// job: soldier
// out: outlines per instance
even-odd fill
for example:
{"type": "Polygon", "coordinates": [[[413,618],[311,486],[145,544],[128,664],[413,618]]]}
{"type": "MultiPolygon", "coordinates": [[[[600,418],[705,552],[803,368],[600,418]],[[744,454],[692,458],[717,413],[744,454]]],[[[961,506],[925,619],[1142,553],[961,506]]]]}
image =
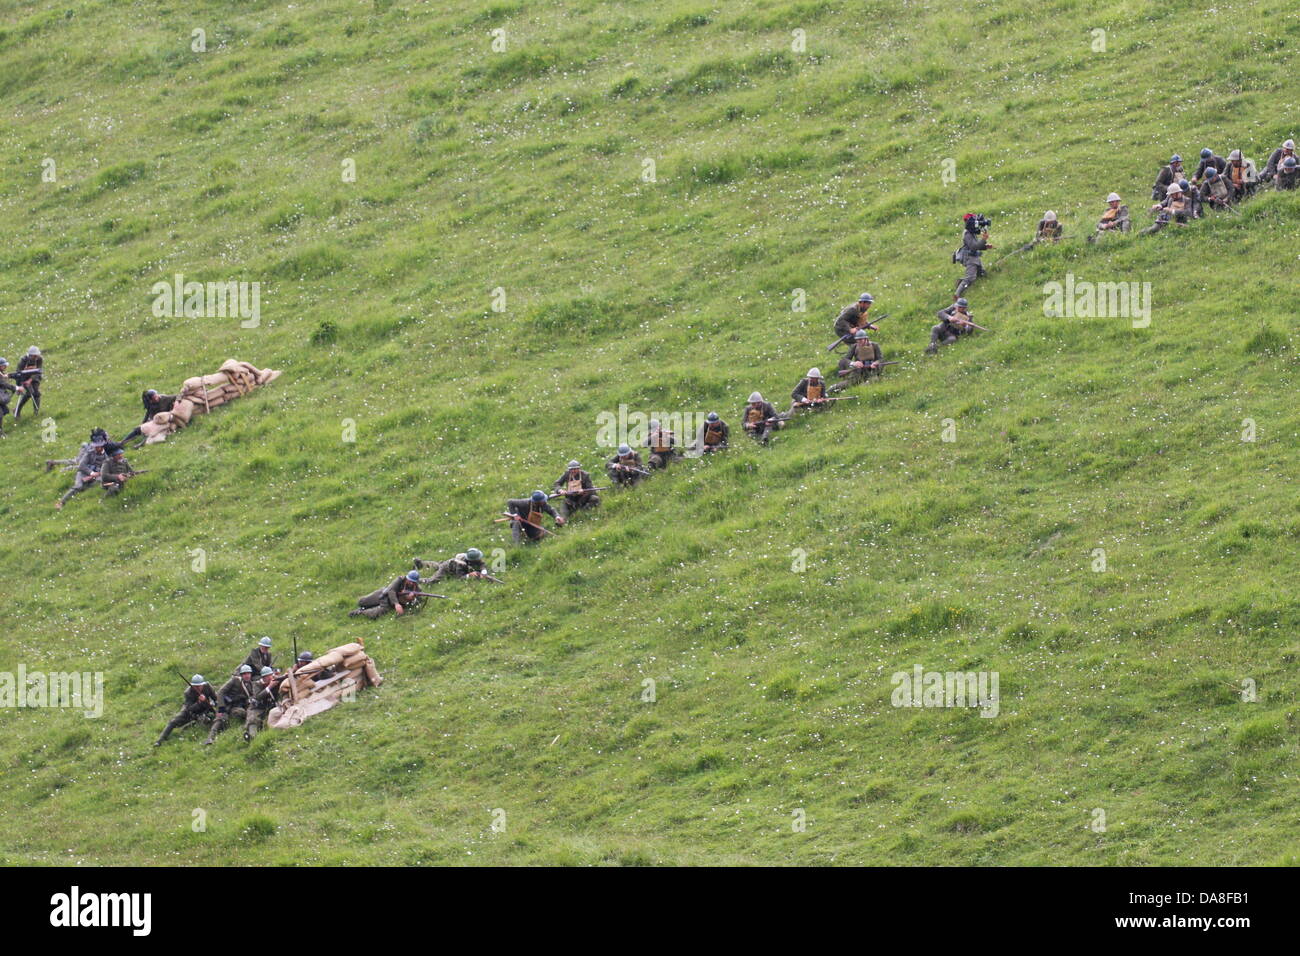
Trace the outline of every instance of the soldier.
{"type": "Polygon", "coordinates": [[[1016,250],[1017,253],[1027,251],[1033,248],[1040,242],[1056,243],[1061,239],[1063,232],[1062,226],[1059,222],[1055,211],[1047,210],[1037,226],[1034,238],[1028,243],[1016,250]]]}
{"type": "Polygon", "coordinates": [[[650,470],[666,468],[676,454],[676,442],[675,437],[671,431],[663,429],[658,420],[651,420],[645,441],[645,445],[650,451],[647,461],[650,470]]]}
{"type": "Polygon", "coordinates": [[[100,470],[100,482],[104,490],[104,497],[110,497],[119,493],[129,478],[136,474],[132,467],[125,458],[122,446],[118,444],[110,444],[105,446],[105,452],[107,459],[100,470]]]}
{"type": "Polygon", "coordinates": [[[1230,152],[1226,170],[1220,170],[1233,192],[1233,199],[1238,201],[1252,194],[1259,185],[1259,174],[1253,161],[1244,157],[1240,149],[1235,149],[1230,152]]]}
{"type": "Polygon", "coordinates": [[[1174,221],[1181,225],[1186,225],[1192,216],[1192,208],[1189,200],[1183,195],[1183,191],[1179,184],[1174,183],[1167,188],[1165,198],[1159,203],[1152,206],[1150,211],[1156,215],[1156,221],[1149,227],[1143,230],[1141,234],[1146,235],[1156,232],[1165,227],[1170,221],[1174,221]]]}
{"type": "Polygon", "coordinates": [[[1194,220],[1202,217],[1203,213],[1201,195],[1200,190],[1191,186],[1188,180],[1184,179],[1179,182],[1179,186],[1182,192],[1183,198],[1187,201],[1190,212],[1190,218],[1194,220]]]}
{"type": "Polygon", "coordinates": [[[606,462],[606,470],[612,480],[619,485],[630,487],[635,485],[648,474],[643,465],[639,454],[627,444],[622,444],[617,448],[617,453],[606,462]]]}
{"type": "Polygon", "coordinates": [[[217,692],[217,712],[207,738],[203,741],[203,745],[211,745],[233,717],[247,721],[247,704],[251,703],[254,691],[253,668],[247,664],[242,664],[238,670],[217,692]]]}
{"type": "Polygon", "coordinates": [[[4,436],[3,424],[5,415],[10,414],[9,402],[17,391],[17,386],[10,383],[8,372],[8,361],[0,356],[0,436],[4,436]]]}
{"type": "Polygon", "coordinates": [[[1287,156],[1281,161],[1275,175],[1275,189],[1280,190],[1289,190],[1295,188],[1300,180],[1300,159],[1294,156],[1287,156]]]}
{"type": "Polygon", "coordinates": [[[571,460],[568,464],[565,472],[553,483],[557,493],[551,497],[561,497],[560,514],[567,519],[573,511],[597,507],[600,501],[590,474],[582,469],[578,460],[571,460]]]}
{"type": "Polygon", "coordinates": [[[61,470],[74,471],[80,466],[87,455],[98,445],[98,449],[102,451],[103,447],[112,441],[102,428],[93,428],[89,440],[80,446],[77,456],[71,459],[45,460],[45,472],[50,472],[57,465],[62,466],[61,470]]]}
{"type": "Polygon", "coordinates": [[[702,455],[726,449],[729,441],[729,427],[716,412],[710,411],[699,428],[694,442],[691,449],[695,452],[702,455]]]}
{"type": "Polygon", "coordinates": [[[41,399],[40,387],[43,376],[43,357],[37,346],[31,346],[24,357],[19,360],[17,371],[11,375],[22,394],[13,416],[16,424],[25,404],[30,400],[36,413],[40,411],[41,399]]]}
{"type": "Polygon", "coordinates": [[[783,427],[784,421],[771,403],[766,401],[760,393],[756,391],[749,396],[748,403],[743,413],[743,426],[758,442],[767,444],[773,432],[783,427]]]}
{"type": "Polygon", "coordinates": [[[84,446],[76,464],[76,471],[73,485],[56,503],[55,508],[61,510],[69,499],[100,480],[102,470],[108,459],[106,448],[108,444],[106,436],[102,435],[96,437],[93,433],[89,449],[84,446]]]}
{"type": "Polygon", "coordinates": [[[262,667],[273,666],[271,647],[273,641],[268,637],[263,636],[259,641],[257,645],[251,649],[241,665],[249,667],[251,673],[260,673],[262,667]]]}
{"type": "Polygon", "coordinates": [[[968,301],[964,298],[959,298],[953,305],[939,310],[936,314],[940,322],[931,328],[931,341],[925,350],[926,354],[936,354],[939,346],[956,342],[958,337],[973,332],[972,316],[968,308],[968,301]]]}
{"type": "Polygon", "coordinates": [[[858,301],[846,307],[837,318],[834,325],[834,333],[839,339],[847,341],[854,330],[863,327],[871,327],[868,318],[868,313],[874,300],[872,295],[864,292],[859,297],[858,301]]]}
{"type": "Polygon", "coordinates": [[[517,543],[523,540],[534,542],[539,540],[547,534],[541,523],[543,514],[548,514],[554,519],[557,526],[563,526],[567,520],[561,515],[557,514],[548,502],[548,496],[544,491],[536,490],[527,498],[507,500],[507,514],[511,516],[512,538],[517,543]]]}
{"type": "Polygon", "coordinates": [[[420,585],[421,577],[418,571],[412,570],[405,575],[397,577],[387,586],[362,597],[357,601],[358,607],[349,611],[349,616],[363,616],[375,620],[392,610],[400,616],[412,605],[420,600],[415,593],[421,590],[420,585]]]}
{"type": "Polygon", "coordinates": [[[791,393],[792,402],[788,414],[792,414],[797,408],[805,408],[822,409],[830,406],[827,400],[826,386],[819,369],[814,367],[810,369],[805,377],[800,380],[791,393]]]}
{"type": "Polygon", "coordinates": [[[1162,167],[1154,183],[1152,193],[1152,199],[1158,202],[1165,198],[1169,186],[1176,183],[1185,177],[1181,156],[1174,153],[1168,165],[1162,167]]]}
{"type": "Polygon", "coordinates": [[[1228,162],[1208,148],[1203,148],[1200,152],[1200,162],[1191,181],[1192,185],[1199,185],[1205,178],[1207,171],[1212,168],[1221,174],[1225,172],[1228,162]]]}
{"type": "MultiPolygon", "coordinates": [[[[153,389],[147,389],[142,395],[144,414],[141,425],[151,420],[155,414],[172,411],[178,396],[161,394],[153,389]]],[[[142,436],[141,428],[137,426],[120,441],[124,446],[134,438],[142,436]]]]}
{"type": "MultiPolygon", "coordinates": [[[[1262,177],[1265,182],[1271,181],[1275,176],[1286,158],[1296,156],[1295,149],[1295,142],[1289,138],[1277,149],[1271,154],[1262,177]]],[[[1300,157],[1296,158],[1300,163],[1300,157]]]]}
{"type": "Polygon", "coordinates": [[[211,719],[214,713],[217,696],[211,685],[198,673],[191,678],[184,696],[182,708],[168,723],[153,746],[159,746],[169,737],[173,730],[178,729],[196,721],[206,722],[211,719]]]}
{"type": "Polygon", "coordinates": [[[1130,232],[1131,224],[1128,207],[1123,203],[1118,193],[1112,192],[1107,196],[1107,208],[1100,218],[1094,234],[1087,239],[1089,243],[1095,242],[1098,236],[1107,232],[1117,231],[1123,233],[1130,232]]]}
{"type": "Polygon", "coordinates": [[[251,699],[246,702],[246,712],[244,738],[250,743],[263,726],[267,715],[278,703],[278,691],[280,683],[271,667],[262,667],[258,679],[253,685],[254,689],[251,699]]]}
{"type": "Polygon", "coordinates": [[[830,387],[829,391],[835,392],[860,383],[881,374],[881,363],[883,356],[879,345],[870,339],[865,329],[860,329],[855,334],[853,345],[850,350],[839,362],[840,381],[830,387]]]}
{"type": "Polygon", "coordinates": [[[1199,190],[1199,198],[1202,204],[1207,204],[1214,208],[1225,209],[1234,202],[1234,194],[1225,176],[1221,175],[1217,169],[1210,167],[1206,172],[1206,177],[1199,190]]]}
{"type": "MultiPolygon", "coordinates": [[[[453,558],[439,562],[432,562],[436,567],[429,581],[434,582],[450,577],[475,579],[484,578],[495,580],[486,570],[483,553],[480,549],[472,547],[465,552],[456,554],[453,558]]],[[[415,557],[414,564],[417,570],[423,569],[427,562],[415,557]]]]}
{"type": "Polygon", "coordinates": [[[964,276],[958,282],[955,289],[954,298],[959,298],[977,279],[985,274],[981,257],[983,251],[995,248],[989,241],[988,220],[983,217],[968,213],[963,216],[964,228],[962,246],[954,255],[954,261],[966,266],[964,276]]]}

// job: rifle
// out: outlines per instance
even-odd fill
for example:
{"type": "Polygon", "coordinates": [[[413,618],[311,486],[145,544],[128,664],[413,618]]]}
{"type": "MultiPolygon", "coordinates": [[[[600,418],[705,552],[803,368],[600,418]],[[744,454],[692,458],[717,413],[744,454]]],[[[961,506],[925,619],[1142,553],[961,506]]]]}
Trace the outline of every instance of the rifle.
{"type": "Polygon", "coordinates": [[[797,407],[812,407],[822,403],[843,400],[856,399],[860,396],[854,395],[849,396],[825,397],[819,400],[804,400],[795,403],[797,407]]]}
{"type": "MultiPolygon", "coordinates": [[[[861,369],[850,368],[844,370],[840,370],[836,373],[840,376],[846,376],[858,372],[866,372],[872,370],[865,366],[861,369]]],[[[892,360],[890,361],[884,361],[876,363],[877,368],[895,364],[901,364],[900,360],[892,360]]]]}
{"type": "Polygon", "coordinates": [[[476,572],[480,578],[489,580],[498,583],[505,583],[504,581],[486,572],[476,572]]]}
{"type": "Polygon", "coordinates": [[[412,592],[417,597],[429,598],[449,599],[447,596],[419,591],[412,592]]]}
{"type": "Polygon", "coordinates": [[[540,525],[527,520],[521,516],[508,513],[502,513],[503,517],[494,519],[494,523],[500,523],[504,520],[510,520],[517,521],[536,529],[549,536],[554,536],[552,532],[540,525]]]}
{"type": "Polygon", "coordinates": [[[948,316],[947,320],[949,324],[962,325],[967,326],[984,331],[991,331],[981,326],[976,324],[968,318],[958,318],[958,314],[954,312],[948,316]]]}
{"type": "Polygon", "coordinates": [[[123,477],[133,477],[149,473],[149,469],[137,471],[133,470],[126,473],[123,477]]]}
{"type": "MultiPolygon", "coordinates": [[[[838,346],[852,340],[854,332],[852,331],[842,336],[829,346],[827,347],[826,351],[830,352],[835,350],[838,346]]],[[[878,327],[872,321],[868,321],[858,328],[867,328],[874,331],[878,331],[878,327]]],[[[878,317],[875,321],[878,322],[890,317],[889,312],[878,317]]]]}
{"type": "Polygon", "coordinates": [[[607,490],[607,487],[594,487],[590,488],[586,488],[575,491],[568,491],[558,492],[548,495],[548,500],[573,495],[581,495],[603,490],[607,490]]]}
{"type": "Polygon", "coordinates": [[[629,471],[646,476],[650,476],[650,472],[645,470],[636,468],[632,466],[614,463],[614,467],[622,470],[629,471]]]}
{"type": "MultiPolygon", "coordinates": [[[[215,710],[215,690],[205,705],[208,710],[215,710]]],[[[177,667],[176,672],[188,688],[194,686],[177,667]]],[[[199,685],[202,686],[209,686],[207,685],[199,685]]]]}

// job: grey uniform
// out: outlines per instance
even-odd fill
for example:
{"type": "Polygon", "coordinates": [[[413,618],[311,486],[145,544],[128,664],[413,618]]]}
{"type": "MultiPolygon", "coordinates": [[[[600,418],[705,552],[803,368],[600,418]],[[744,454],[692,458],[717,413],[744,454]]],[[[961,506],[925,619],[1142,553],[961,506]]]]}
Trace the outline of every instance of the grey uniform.
{"type": "Polygon", "coordinates": [[[99,475],[108,459],[104,451],[103,446],[83,445],[77,461],[73,486],[61,497],[60,502],[65,503],[75,495],[81,493],[87,487],[100,481],[99,475]],[[91,475],[97,476],[92,479],[91,475]]]}
{"type": "Polygon", "coordinates": [[[572,471],[566,470],[553,484],[557,492],[564,493],[560,500],[560,513],[567,518],[572,511],[599,506],[600,501],[599,494],[593,490],[594,484],[589,473],[579,468],[572,471]],[[581,491],[576,494],[570,493],[571,483],[575,483],[581,491]]]}
{"type": "Polygon", "coordinates": [[[963,236],[961,249],[957,253],[958,261],[965,265],[965,273],[956,286],[955,295],[961,296],[979,278],[986,274],[982,264],[982,252],[991,247],[983,235],[966,230],[963,236]]]}
{"type": "Polygon", "coordinates": [[[931,328],[931,341],[926,351],[935,352],[940,345],[950,344],[956,341],[959,336],[970,333],[974,330],[960,321],[958,317],[973,321],[973,314],[968,311],[960,314],[955,304],[937,311],[936,315],[940,322],[931,328]]]}
{"type": "Polygon", "coordinates": [[[771,433],[783,426],[783,421],[772,404],[765,401],[760,403],[751,403],[747,404],[742,415],[742,419],[745,428],[756,440],[765,443],[769,440],[771,433]]]}

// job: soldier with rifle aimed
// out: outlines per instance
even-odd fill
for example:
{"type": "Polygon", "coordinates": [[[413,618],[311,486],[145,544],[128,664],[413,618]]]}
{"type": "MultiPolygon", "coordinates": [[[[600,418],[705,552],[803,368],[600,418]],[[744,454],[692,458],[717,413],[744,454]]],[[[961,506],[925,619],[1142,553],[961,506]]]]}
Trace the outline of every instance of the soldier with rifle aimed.
{"type": "Polygon", "coordinates": [[[251,742],[264,725],[267,714],[278,705],[278,692],[285,675],[279,675],[270,667],[263,667],[253,685],[252,697],[246,702],[245,730],[243,736],[245,741],[251,742]]]}
{"type": "Polygon", "coordinates": [[[385,587],[372,592],[358,599],[356,608],[349,611],[349,616],[360,616],[376,619],[391,611],[400,616],[420,600],[416,593],[420,591],[421,577],[419,571],[413,570],[404,575],[396,578],[385,587]]]}
{"type": "Polygon", "coordinates": [[[612,480],[620,486],[631,487],[650,474],[643,466],[639,453],[628,444],[624,443],[619,446],[615,455],[606,461],[606,470],[612,480]]]}
{"type": "Polygon", "coordinates": [[[959,336],[970,334],[975,330],[988,331],[987,329],[974,323],[965,298],[959,298],[953,305],[940,310],[936,314],[939,321],[931,330],[931,341],[925,350],[926,354],[934,355],[940,346],[955,343],[959,336]]]}
{"type": "Polygon", "coordinates": [[[417,557],[413,563],[416,570],[422,570],[426,563],[434,563],[435,569],[428,581],[432,582],[451,577],[473,579],[484,579],[500,583],[505,583],[487,572],[482,550],[472,547],[466,551],[442,562],[427,562],[417,557]]]}
{"type": "Polygon", "coordinates": [[[583,469],[577,460],[570,460],[565,471],[553,484],[556,492],[548,496],[549,500],[560,498],[560,514],[567,520],[573,511],[597,507],[600,503],[598,492],[607,489],[594,486],[590,474],[583,469]]]}
{"type": "Polygon", "coordinates": [[[868,313],[874,301],[873,295],[865,292],[859,296],[858,301],[844,308],[837,318],[834,324],[834,333],[837,337],[837,343],[848,341],[857,328],[867,328],[876,331],[876,327],[868,318],[868,313]]]}
{"type": "Polygon", "coordinates": [[[196,721],[207,723],[215,717],[217,696],[210,683],[197,673],[186,681],[182,673],[181,678],[186,684],[186,689],[181,710],[168,722],[158,739],[154,742],[154,746],[159,746],[166,741],[173,731],[196,721]]]}
{"type": "Polygon", "coordinates": [[[41,400],[41,386],[43,378],[43,357],[37,346],[31,346],[23,357],[19,361],[17,371],[10,376],[14,380],[21,395],[18,404],[13,413],[14,422],[17,423],[24,406],[30,399],[36,412],[40,412],[41,400]]]}

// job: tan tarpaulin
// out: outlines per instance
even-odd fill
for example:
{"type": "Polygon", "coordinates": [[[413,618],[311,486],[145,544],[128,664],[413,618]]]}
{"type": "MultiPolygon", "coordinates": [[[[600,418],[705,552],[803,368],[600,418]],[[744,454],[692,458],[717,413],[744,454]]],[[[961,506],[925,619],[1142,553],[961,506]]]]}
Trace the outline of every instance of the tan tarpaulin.
{"type": "Polygon", "coordinates": [[[189,424],[194,415],[201,415],[276,379],[283,373],[279,370],[259,369],[249,363],[231,359],[225,362],[217,373],[189,378],[183,384],[172,410],[159,413],[140,426],[147,444],[165,441],[167,436],[189,424]]]}
{"type": "Polygon", "coordinates": [[[361,643],[350,643],[335,648],[301,668],[281,684],[279,696],[282,703],[269,712],[267,722],[270,727],[280,729],[297,726],[310,717],[333,707],[342,699],[367,686],[379,686],[383,680],[361,643]],[[332,668],[333,674],[317,681],[319,674],[332,668]]]}

